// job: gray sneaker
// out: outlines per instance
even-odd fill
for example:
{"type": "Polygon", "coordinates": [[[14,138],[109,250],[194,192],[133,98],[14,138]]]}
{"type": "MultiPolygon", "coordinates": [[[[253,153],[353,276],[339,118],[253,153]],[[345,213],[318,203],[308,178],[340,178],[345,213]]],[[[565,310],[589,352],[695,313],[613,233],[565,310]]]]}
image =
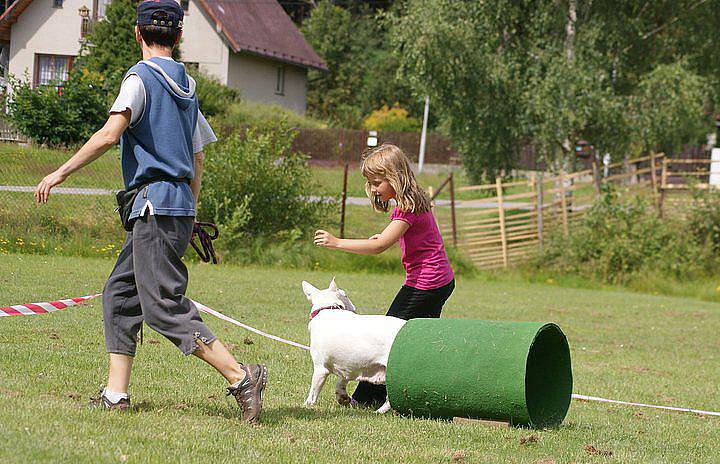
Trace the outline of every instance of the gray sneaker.
{"type": "Polygon", "coordinates": [[[91,405],[95,407],[102,407],[103,409],[110,410],[117,409],[123,411],[127,410],[131,408],[131,403],[129,398],[121,398],[118,402],[114,403],[109,400],[105,394],[105,390],[104,389],[99,392],[98,398],[91,398],[91,405]]]}
{"type": "Polygon", "coordinates": [[[228,392],[227,395],[233,395],[242,411],[243,417],[247,422],[254,423],[258,423],[262,409],[262,394],[267,382],[268,371],[266,365],[256,364],[242,367],[246,374],[244,379],[233,384],[227,388],[228,392]]]}

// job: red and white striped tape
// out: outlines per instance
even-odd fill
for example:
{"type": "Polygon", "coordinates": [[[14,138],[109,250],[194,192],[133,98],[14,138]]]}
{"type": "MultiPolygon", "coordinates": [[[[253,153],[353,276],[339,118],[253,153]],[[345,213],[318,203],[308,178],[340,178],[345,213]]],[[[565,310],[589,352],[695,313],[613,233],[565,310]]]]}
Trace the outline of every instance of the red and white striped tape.
{"type": "Polygon", "coordinates": [[[56,301],[24,304],[8,306],[9,307],[0,308],[0,317],[11,316],[15,316],[24,315],[22,316],[44,314],[60,310],[77,305],[100,296],[102,294],[96,294],[77,298],[65,299],[56,301]]]}
{"type": "MultiPolygon", "coordinates": [[[[60,310],[77,305],[100,296],[102,294],[96,294],[83,297],[54,301],[11,306],[0,309],[0,316],[32,315],[43,314],[60,310]]],[[[607,399],[593,396],[588,396],[576,394],[572,394],[572,398],[583,401],[590,401],[619,404],[624,405],[682,412],[688,412],[703,415],[720,416],[720,412],[677,407],[656,405],[607,399]]],[[[307,350],[311,347],[302,344],[269,334],[249,326],[193,300],[191,300],[201,312],[209,314],[264,337],[292,346],[307,350]]]]}

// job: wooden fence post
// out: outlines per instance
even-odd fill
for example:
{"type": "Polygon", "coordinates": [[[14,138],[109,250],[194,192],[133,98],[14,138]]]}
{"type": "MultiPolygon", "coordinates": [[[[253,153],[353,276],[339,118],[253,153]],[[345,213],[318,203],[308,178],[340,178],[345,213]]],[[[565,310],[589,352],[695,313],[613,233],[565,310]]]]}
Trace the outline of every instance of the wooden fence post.
{"type": "Polygon", "coordinates": [[[508,253],[505,220],[503,194],[502,182],[500,177],[496,177],[496,188],[498,204],[498,208],[500,227],[501,239],[502,253],[503,263],[503,267],[507,268],[508,264],[508,253]]]}
{"type": "Polygon", "coordinates": [[[345,224],[346,211],[347,191],[347,182],[349,166],[349,162],[346,160],[344,167],[343,182],[342,195],[341,210],[340,233],[340,238],[344,238],[345,224]]]}
{"type": "Polygon", "coordinates": [[[601,181],[597,157],[594,153],[592,156],[592,169],[593,181],[595,189],[596,198],[601,196],[601,181]]]}
{"type": "Polygon", "coordinates": [[[451,215],[452,231],[453,247],[457,248],[457,239],[456,216],[455,209],[454,186],[454,177],[453,172],[450,172],[449,186],[450,188],[450,197],[451,215]]]}
{"type": "Polygon", "coordinates": [[[664,204],[665,194],[667,185],[668,171],[667,173],[668,159],[663,156],[662,165],[661,177],[660,192],[660,201],[659,199],[660,216],[663,217],[664,213],[664,204]]]}
{"type": "Polygon", "coordinates": [[[542,172],[540,174],[536,174],[534,178],[535,183],[535,187],[537,195],[536,202],[537,226],[539,246],[540,251],[544,250],[543,249],[543,177],[542,172]]]}
{"type": "Polygon", "coordinates": [[[660,207],[658,191],[656,167],[656,161],[655,163],[656,155],[654,152],[651,152],[650,158],[651,180],[651,185],[653,193],[653,198],[658,214],[660,211],[660,207]]]}
{"type": "Polygon", "coordinates": [[[563,231],[565,236],[567,237],[569,233],[568,226],[568,220],[567,201],[566,196],[565,177],[565,173],[564,169],[561,169],[559,178],[560,182],[561,194],[561,202],[563,231]]]}

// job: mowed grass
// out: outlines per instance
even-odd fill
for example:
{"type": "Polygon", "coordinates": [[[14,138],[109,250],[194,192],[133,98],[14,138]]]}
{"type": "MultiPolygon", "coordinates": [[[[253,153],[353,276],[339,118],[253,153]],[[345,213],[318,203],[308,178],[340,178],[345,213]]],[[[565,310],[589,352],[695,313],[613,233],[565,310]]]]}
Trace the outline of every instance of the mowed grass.
{"type": "MultiPolygon", "coordinates": [[[[195,357],[185,358],[171,344],[149,329],[136,360],[131,389],[136,409],[128,414],[88,409],[87,400],[105,383],[106,369],[100,302],[96,301],[54,314],[0,319],[0,433],[3,438],[0,459],[6,462],[414,462],[716,462],[720,447],[720,418],[604,404],[573,401],[566,422],[556,430],[536,430],[469,425],[390,415],[378,416],[369,411],[345,409],[335,405],[331,378],[315,408],[302,408],[312,370],[309,353],[259,337],[208,316],[206,322],[242,362],[265,362],[271,370],[261,427],[244,425],[233,402],[223,395],[224,380],[195,357]],[[589,454],[587,445],[613,456],[589,454]]],[[[642,295],[628,292],[564,289],[549,285],[461,278],[443,313],[444,317],[528,321],[556,321],[567,333],[572,353],[576,393],[626,400],[718,410],[717,381],[720,376],[720,305],[696,300],[642,295]]],[[[309,307],[299,287],[303,278],[320,287],[331,279],[331,273],[191,264],[189,296],[255,327],[300,342],[308,343],[307,320],[309,307]]],[[[23,255],[0,256],[0,306],[89,294],[99,291],[111,269],[113,260],[23,255]]],[[[383,312],[402,283],[402,275],[339,273],[336,278],[362,312],[383,312]]]]}

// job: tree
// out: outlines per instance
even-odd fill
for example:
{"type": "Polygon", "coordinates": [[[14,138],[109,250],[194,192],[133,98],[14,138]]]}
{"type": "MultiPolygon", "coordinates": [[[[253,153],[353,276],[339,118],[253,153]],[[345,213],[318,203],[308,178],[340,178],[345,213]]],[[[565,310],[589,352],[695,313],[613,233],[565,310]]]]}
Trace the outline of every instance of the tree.
{"type": "Polygon", "coordinates": [[[331,70],[327,73],[312,70],[308,74],[308,111],[314,116],[325,119],[338,126],[360,128],[364,117],[373,110],[398,103],[413,114],[422,114],[422,100],[414,97],[405,83],[396,79],[397,59],[389,50],[386,38],[387,32],[383,22],[373,11],[361,5],[347,10],[328,0],[318,2],[309,19],[303,23],[302,33],[331,70]]]}
{"type": "Polygon", "coordinates": [[[683,122],[670,127],[673,119],[650,116],[659,126],[652,131],[673,136],[671,141],[645,137],[647,150],[693,141],[706,118],[707,98],[697,87],[717,85],[720,61],[712,49],[705,45],[720,25],[711,0],[649,1],[635,0],[599,0],[591,2],[568,0],[549,2],[496,0],[483,2],[457,2],[450,0],[409,0],[400,14],[392,15],[391,38],[395,55],[401,64],[400,73],[416,93],[429,95],[440,113],[472,179],[491,177],[512,167],[518,148],[528,143],[534,144],[544,158],[558,166],[568,162],[574,143],[581,138],[619,155],[634,141],[644,137],[636,131],[642,126],[629,123],[646,117],[637,114],[653,107],[650,103],[667,96],[683,122]],[[684,71],[706,80],[691,79],[688,84],[676,78],[652,80],[659,86],[680,86],[686,90],[647,93],[641,83],[660,66],[680,62],[684,71]]]}
{"type": "Polygon", "coordinates": [[[141,49],[135,40],[134,24],[136,19],[136,2],[132,0],[114,0],[107,6],[105,18],[101,21],[95,22],[91,32],[87,35],[86,40],[81,48],[80,55],[76,63],[78,67],[87,69],[105,75],[108,97],[114,99],[118,92],[125,72],[142,59],[141,49]]]}

